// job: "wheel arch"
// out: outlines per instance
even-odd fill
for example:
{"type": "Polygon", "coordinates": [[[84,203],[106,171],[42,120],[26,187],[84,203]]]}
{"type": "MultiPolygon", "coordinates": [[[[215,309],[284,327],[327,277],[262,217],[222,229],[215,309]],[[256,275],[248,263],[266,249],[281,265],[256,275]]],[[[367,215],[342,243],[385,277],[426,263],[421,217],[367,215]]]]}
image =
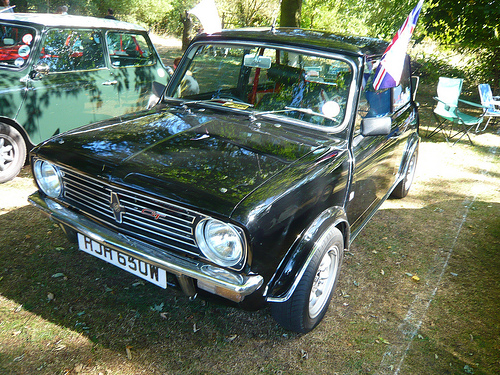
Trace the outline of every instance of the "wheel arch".
{"type": "Polygon", "coordinates": [[[311,260],[315,249],[314,245],[323,233],[331,228],[338,228],[342,234],[344,242],[344,251],[348,248],[350,239],[350,227],[348,223],[346,214],[342,207],[331,207],[320,214],[299,236],[285,256],[274,274],[268,283],[264,292],[264,296],[268,302],[284,302],[288,300],[295,290],[299,282],[301,277],[311,260]]]}

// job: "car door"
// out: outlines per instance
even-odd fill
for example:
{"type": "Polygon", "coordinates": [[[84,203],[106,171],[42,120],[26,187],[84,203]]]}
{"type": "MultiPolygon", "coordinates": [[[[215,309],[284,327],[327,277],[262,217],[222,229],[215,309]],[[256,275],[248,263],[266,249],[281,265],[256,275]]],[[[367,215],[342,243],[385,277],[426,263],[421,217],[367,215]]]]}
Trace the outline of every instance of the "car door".
{"type": "Polygon", "coordinates": [[[148,107],[148,103],[152,94],[159,96],[167,81],[167,74],[149,38],[146,33],[133,32],[108,31],[106,35],[107,48],[111,65],[112,82],[118,102],[116,104],[122,114],[144,109],[148,107]]]}
{"type": "Polygon", "coordinates": [[[409,96],[403,106],[403,97],[407,92],[398,88],[392,89],[374,90],[372,82],[375,74],[375,69],[369,69],[373,64],[365,64],[364,84],[360,94],[357,115],[351,147],[352,159],[352,183],[346,209],[354,236],[365,222],[388,195],[396,181],[400,163],[404,150],[407,133],[407,122],[405,118],[409,112],[405,108],[409,107],[409,96]],[[381,118],[391,118],[391,127],[389,135],[367,136],[363,135],[361,125],[363,118],[381,118]],[[400,93],[397,105],[395,106],[395,93],[400,93]]]}
{"type": "Polygon", "coordinates": [[[46,31],[43,36],[33,71],[30,75],[24,115],[35,118],[34,128],[31,134],[32,142],[36,144],[58,133],[86,124],[113,116],[112,106],[113,90],[108,84],[112,79],[108,68],[105,63],[103,41],[103,35],[99,30],[62,28],[53,28],[46,31]],[[35,113],[30,113],[29,108],[36,108],[35,113]]]}

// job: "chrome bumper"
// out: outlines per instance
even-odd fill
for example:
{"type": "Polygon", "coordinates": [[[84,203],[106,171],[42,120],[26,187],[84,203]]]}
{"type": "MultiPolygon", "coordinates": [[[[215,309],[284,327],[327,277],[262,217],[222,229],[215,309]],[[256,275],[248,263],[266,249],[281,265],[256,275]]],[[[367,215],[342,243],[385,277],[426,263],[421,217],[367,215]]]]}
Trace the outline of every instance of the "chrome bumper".
{"type": "Polygon", "coordinates": [[[27,199],[31,204],[44,212],[54,221],[67,229],[68,228],[84,235],[106,246],[124,254],[149,263],[177,276],[182,288],[185,283],[186,277],[197,280],[198,287],[202,289],[229,299],[236,302],[240,302],[248,295],[259,289],[263,282],[263,278],[259,275],[245,275],[174,254],[166,252],[146,243],[110,230],[85,217],[79,215],[67,208],[52,200],[42,196],[37,191],[27,199]]]}

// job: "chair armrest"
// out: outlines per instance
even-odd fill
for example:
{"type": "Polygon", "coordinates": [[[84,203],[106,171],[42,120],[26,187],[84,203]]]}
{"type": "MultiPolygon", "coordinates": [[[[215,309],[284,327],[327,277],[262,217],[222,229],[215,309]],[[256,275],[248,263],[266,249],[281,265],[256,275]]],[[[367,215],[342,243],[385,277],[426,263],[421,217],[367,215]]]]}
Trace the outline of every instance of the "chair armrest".
{"type": "Polygon", "coordinates": [[[481,108],[487,108],[487,107],[480,104],[471,102],[466,100],[460,99],[459,98],[459,102],[465,103],[465,104],[476,107],[481,108]]]}

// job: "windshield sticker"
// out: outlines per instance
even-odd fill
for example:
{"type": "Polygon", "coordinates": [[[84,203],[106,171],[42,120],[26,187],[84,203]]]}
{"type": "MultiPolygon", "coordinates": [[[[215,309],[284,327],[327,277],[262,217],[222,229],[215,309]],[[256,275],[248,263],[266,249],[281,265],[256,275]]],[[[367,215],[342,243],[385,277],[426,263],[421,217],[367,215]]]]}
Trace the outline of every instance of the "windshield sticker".
{"type": "Polygon", "coordinates": [[[33,35],[31,34],[25,34],[22,38],[23,43],[27,44],[25,45],[30,45],[33,39],[33,35]]]}
{"type": "Polygon", "coordinates": [[[222,105],[225,107],[227,107],[237,109],[245,110],[249,108],[250,106],[251,105],[240,103],[231,102],[227,102],[222,105]]]}
{"type": "Polygon", "coordinates": [[[24,45],[20,47],[18,51],[18,55],[21,57],[25,57],[28,56],[31,50],[29,46],[25,45],[24,45]]]}
{"type": "Polygon", "coordinates": [[[24,59],[20,57],[18,58],[14,61],[15,66],[20,67],[24,64],[24,59]]]}

